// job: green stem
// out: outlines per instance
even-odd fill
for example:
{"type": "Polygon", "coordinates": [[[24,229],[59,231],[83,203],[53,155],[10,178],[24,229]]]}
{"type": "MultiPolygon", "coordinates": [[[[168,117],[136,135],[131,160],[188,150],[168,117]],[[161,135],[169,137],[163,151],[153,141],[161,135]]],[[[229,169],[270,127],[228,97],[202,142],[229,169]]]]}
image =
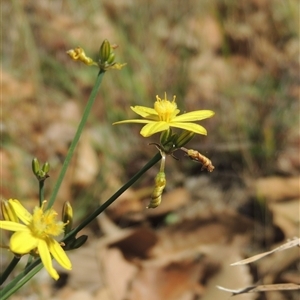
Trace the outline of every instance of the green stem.
{"type": "Polygon", "coordinates": [[[69,165],[75,149],[79,140],[83,130],[94,102],[96,98],[96,96],[100,87],[101,82],[104,75],[105,71],[100,70],[100,71],[97,77],[96,81],[89,98],[86,106],[81,120],[76,133],[68,151],[67,155],[64,162],[60,173],[55,185],[51,196],[47,206],[48,208],[52,207],[57,195],[62,182],[66,172],[69,165]]]}
{"type": "Polygon", "coordinates": [[[13,270],[20,260],[20,259],[21,258],[14,256],[12,260],[5,270],[1,275],[0,280],[0,285],[4,284],[3,283],[7,278],[13,270]]]}
{"type": "Polygon", "coordinates": [[[39,183],[39,204],[40,208],[42,205],[43,200],[44,202],[44,180],[40,180],[39,183]]]}
{"type": "Polygon", "coordinates": [[[40,258],[36,260],[32,263],[32,264],[27,267],[19,274],[6,286],[0,292],[0,299],[2,300],[6,300],[18,290],[36,274],[44,267],[41,263],[41,259],[40,258]]]}
{"type": "Polygon", "coordinates": [[[132,185],[148,170],[154,165],[161,159],[161,154],[158,152],[142,169],[138,172],[125,184],[113,195],[105,202],[99,207],[88,217],[79,225],[67,234],[63,240],[64,241],[68,240],[71,237],[75,237],[77,233],[87,225],[101,213],[110,205],[125,191],[132,185]]]}

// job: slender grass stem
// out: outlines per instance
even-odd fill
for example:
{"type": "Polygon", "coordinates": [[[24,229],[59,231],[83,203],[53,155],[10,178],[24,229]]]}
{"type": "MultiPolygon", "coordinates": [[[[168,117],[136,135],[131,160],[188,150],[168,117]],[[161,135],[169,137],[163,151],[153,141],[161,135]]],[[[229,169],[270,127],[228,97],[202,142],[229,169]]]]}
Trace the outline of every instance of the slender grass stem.
{"type": "Polygon", "coordinates": [[[2,285],[7,278],[11,273],[20,260],[20,258],[15,256],[14,256],[11,262],[10,263],[1,275],[0,278],[0,285],[2,285]]]}
{"type": "Polygon", "coordinates": [[[40,208],[42,205],[43,200],[44,202],[44,180],[40,180],[39,183],[39,204],[40,208]]]}
{"type": "Polygon", "coordinates": [[[78,127],[76,133],[68,151],[67,155],[64,162],[60,173],[55,185],[51,196],[47,206],[48,208],[52,207],[55,200],[57,196],[58,192],[71,160],[81,135],[84,127],[86,123],[97,94],[104,75],[105,71],[100,70],[99,74],[98,75],[94,86],[91,93],[84,111],[83,114],[82,118],[78,127]]]}

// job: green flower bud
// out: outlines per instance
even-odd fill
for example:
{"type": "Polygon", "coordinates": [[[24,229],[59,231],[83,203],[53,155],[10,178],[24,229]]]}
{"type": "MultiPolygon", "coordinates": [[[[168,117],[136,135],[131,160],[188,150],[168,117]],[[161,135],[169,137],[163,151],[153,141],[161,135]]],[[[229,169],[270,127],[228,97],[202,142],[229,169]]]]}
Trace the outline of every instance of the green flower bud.
{"type": "Polygon", "coordinates": [[[65,235],[69,233],[72,229],[73,221],[73,210],[71,204],[67,201],[66,201],[63,206],[62,213],[62,219],[63,223],[65,223],[64,231],[65,235]]]}
{"type": "Polygon", "coordinates": [[[107,62],[110,66],[113,62],[114,64],[115,57],[115,53],[113,52],[111,52],[107,60],[107,62]]]}
{"type": "Polygon", "coordinates": [[[76,249],[80,247],[87,241],[88,237],[87,235],[83,235],[79,237],[71,242],[69,246],[70,246],[70,249],[76,249]]]}
{"type": "Polygon", "coordinates": [[[99,58],[100,58],[101,63],[103,63],[107,61],[108,61],[109,58],[111,53],[111,46],[108,40],[105,39],[102,44],[100,48],[99,58]]]}
{"type": "Polygon", "coordinates": [[[47,162],[45,162],[42,167],[42,171],[46,174],[50,171],[50,164],[47,162]]]}
{"type": "Polygon", "coordinates": [[[175,139],[174,143],[177,149],[178,148],[179,148],[183,146],[189,142],[195,135],[195,133],[190,131],[183,131],[178,137],[177,135],[176,141],[175,139]]]}
{"type": "Polygon", "coordinates": [[[32,169],[33,173],[37,176],[37,175],[40,170],[40,166],[39,162],[37,158],[34,158],[32,161],[32,169]]]}
{"type": "Polygon", "coordinates": [[[168,130],[166,130],[162,131],[161,135],[160,136],[160,141],[161,145],[164,145],[168,143],[170,138],[171,138],[172,135],[172,131],[170,127],[168,130]]]}

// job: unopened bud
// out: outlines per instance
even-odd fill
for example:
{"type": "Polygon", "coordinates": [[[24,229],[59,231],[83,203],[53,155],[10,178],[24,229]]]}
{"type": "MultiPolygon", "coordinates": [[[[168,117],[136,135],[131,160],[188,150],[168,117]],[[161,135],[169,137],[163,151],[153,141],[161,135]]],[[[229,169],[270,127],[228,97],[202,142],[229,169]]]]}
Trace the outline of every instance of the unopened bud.
{"type": "Polygon", "coordinates": [[[87,235],[83,235],[75,239],[67,246],[71,247],[69,248],[73,250],[74,249],[76,249],[80,247],[87,241],[88,237],[87,235]]]}
{"type": "Polygon", "coordinates": [[[65,225],[64,230],[65,235],[69,233],[71,231],[73,223],[73,210],[71,204],[67,201],[66,201],[63,206],[62,213],[62,220],[65,225]]]}
{"type": "Polygon", "coordinates": [[[50,164],[47,162],[45,162],[42,167],[42,171],[46,174],[50,171],[50,164]]]}
{"type": "Polygon", "coordinates": [[[195,136],[195,133],[193,132],[187,131],[183,131],[177,138],[174,142],[174,143],[177,149],[178,148],[182,147],[186,144],[195,136]]]}
{"type": "Polygon", "coordinates": [[[109,58],[112,50],[111,51],[111,46],[108,40],[105,39],[102,44],[100,48],[99,58],[100,58],[101,63],[103,63],[107,61],[108,61],[109,58]]]}
{"type": "Polygon", "coordinates": [[[40,170],[40,166],[39,162],[37,158],[34,158],[32,161],[32,170],[35,175],[37,175],[40,170]]]}

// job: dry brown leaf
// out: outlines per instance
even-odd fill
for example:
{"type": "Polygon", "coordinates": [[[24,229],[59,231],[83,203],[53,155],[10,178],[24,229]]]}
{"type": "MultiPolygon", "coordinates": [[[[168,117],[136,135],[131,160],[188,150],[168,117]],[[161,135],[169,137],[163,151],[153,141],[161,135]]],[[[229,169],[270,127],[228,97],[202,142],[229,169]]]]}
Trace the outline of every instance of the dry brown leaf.
{"type": "MultiPolygon", "coordinates": [[[[245,241],[244,237],[240,236],[234,239],[231,244],[223,245],[213,245],[209,246],[206,250],[207,255],[208,255],[220,264],[220,269],[215,275],[211,277],[206,286],[206,291],[201,300],[207,300],[226,299],[228,298],[225,292],[218,289],[216,285],[229,286],[235,288],[242,286],[249,285],[253,283],[252,277],[249,271],[249,268],[245,266],[239,266],[238,269],[232,268],[230,265],[231,262],[241,257],[240,250],[245,241]]],[[[253,300],[256,298],[254,294],[250,295],[243,295],[236,298],[238,300],[253,300]]]]}
{"type": "Polygon", "coordinates": [[[291,199],[300,198],[300,177],[295,177],[285,178],[273,176],[274,177],[263,178],[257,179],[255,183],[255,190],[256,196],[265,198],[269,201],[279,201],[287,199],[291,199]]]}
{"type": "Polygon", "coordinates": [[[139,213],[144,209],[142,201],[140,199],[137,191],[132,189],[133,188],[129,188],[111,205],[107,208],[107,213],[111,219],[119,221],[120,219],[123,221],[128,219],[129,220],[133,219],[136,220],[141,220],[143,216],[139,213]]]}
{"type": "Polygon", "coordinates": [[[126,296],[132,280],[137,271],[137,267],[133,264],[126,261],[120,250],[116,248],[109,248],[111,249],[106,249],[101,252],[101,258],[105,278],[106,286],[109,289],[113,299],[118,300],[126,299],[126,296]]]}
{"type": "Polygon", "coordinates": [[[160,205],[158,207],[154,209],[150,209],[146,210],[146,215],[149,216],[157,216],[166,214],[179,208],[184,205],[188,204],[190,200],[190,195],[186,189],[184,188],[176,188],[176,189],[169,191],[169,192],[162,195],[162,201],[160,205]]]}
{"type": "Polygon", "coordinates": [[[198,206],[191,206],[192,215],[183,213],[181,221],[173,225],[158,231],[159,241],[151,251],[153,255],[158,256],[164,253],[168,253],[180,251],[187,249],[191,249],[199,247],[200,245],[223,244],[229,241],[237,235],[244,234],[246,238],[251,236],[246,234],[252,226],[251,222],[233,211],[224,209],[214,212],[208,210],[205,212],[199,211],[197,212],[198,206]],[[191,216],[194,218],[186,218],[191,216]]]}
{"type": "Polygon", "coordinates": [[[192,257],[179,260],[174,260],[166,258],[165,260],[155,260],[147,261],[141,265],[140,270],[132,284],[132,287],[129,299],[134,300],[150,300],[154,299],[159,300],[191,300],[202,295],[203,291],[203,287],[199,283],[203,277],[206,265],[194,255],[192,257]]]}
{"type": "Polygon", "coordinates": [[[261,283],[266,284],[270,284],[277,283],[280,277],[282,272],[290,267],[294,267],[295,268],[300,258],[300,251],[299,247],[293,247],[284,251],[277,252],[272,255],[265,258],[257,264],[257,270],[260,275],[261,279],[261,283]]]}
{"type": "Polygon", "coordinates": [[[96,152],[92,146],[90,137],[87,133],[83,133],[82,135],[76,151],[76,162],[74,166],[73,182],[72,183],[83,188],[87,187],[93,183],[99,171],[99,159],[96,152]]]}
{"type": "Polygon", "coordinates": [[[97,254],[97,248],[98,242],[94,241],[88,241],[84,246],[74,251],[67,252],[72,264],[72,272],[70,272],[70,277],[68,282],[69,286],[74,289],[78,289],[78,287],[83,287],[87,291],[93,292],[97,290],[102,286],[104,286],[104,280],[97,254]]]}
{"type": "Polygon", "coordinates": [[[273,223],[277,225],[284,233],[286,237],[290,237],[299,235],[300,215],[300,197],[299,199],[291,200],[290,201],[270,203],[269,206],[270,211],[272,211],[273,215],[273,223]]]}

